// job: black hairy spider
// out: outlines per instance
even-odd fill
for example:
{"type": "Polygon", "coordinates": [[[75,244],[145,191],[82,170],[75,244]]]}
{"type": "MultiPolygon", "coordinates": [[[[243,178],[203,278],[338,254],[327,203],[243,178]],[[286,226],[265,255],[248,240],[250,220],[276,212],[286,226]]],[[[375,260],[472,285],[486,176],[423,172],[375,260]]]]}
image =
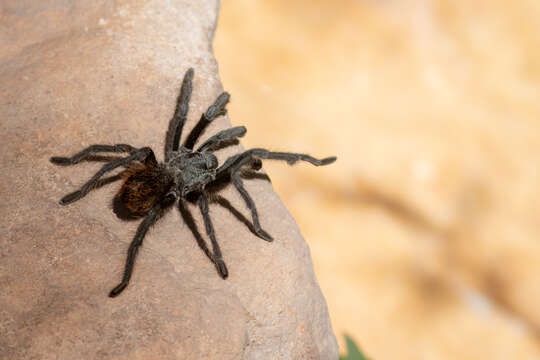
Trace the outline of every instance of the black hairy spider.
{"type": "Polygon", "coordinates": [[[244,187],[240,174],[246,169],[259,170],[262,165],[262,159],[285,160],[290,166],[300,160],[309,162],[317,167],[335,162],[336,157],[330,157],[319,160],[308,155],[283,152],[273,152],[258,148],[248,150],[231,156],[220,165],[213,152],[236,142],[246,134],[246,128],[242,126],[234,127],[219,132],[205,141],[194,151],[194,145],[205,129],[215,118],[226,113],[225,107],[230,97],[228,93],[222,93],[203,115],[186,139],[182,147],[178,147],[188,110],[189,101],[191,96],[194,71],[191,67],[184,76],[174,115],[170,121],[165,143],[165,161],[159,164],[152,149],[148,147],[136,148],[128,144],[106,145],[92,145],[71,157],[53,157],[49,160],[55,164],[65,166],[77,164],[82,161],[106,161],[105,165],[78,190],[63,197],[60,201],[60,205],[67,205],[84,197],[92,190],[121,179],[125,182],[113,200],[113,210],[118,217],[125,220],[143,218],[129,247],[122,281],[108,295],[114,297],[120,294],[127,286],[131,277],[137,253],[149,228],[178,200],[178,207],[181,212],[185,211],[185,200],[197,204],[202,214],[206,231],[212,245],[211,253],[205,242],[198,239],[198,244],[210,260],[214,263],[219,274],[223,279],[227,278],[228,272],[219,247],[209,213],[208,198],[225,184],[232,183],[243,199],[251,213],[254,233],[259,237],[267,241],[273,241],[272,237],[262,229],[254,201],[244,187]],[[95,153],[128,153],[127,157],[116,157],[97,155],[95,153]],[[125,167],[123,171],[116,175],[101,178],[108,172],[120,167],[125,167]]]}

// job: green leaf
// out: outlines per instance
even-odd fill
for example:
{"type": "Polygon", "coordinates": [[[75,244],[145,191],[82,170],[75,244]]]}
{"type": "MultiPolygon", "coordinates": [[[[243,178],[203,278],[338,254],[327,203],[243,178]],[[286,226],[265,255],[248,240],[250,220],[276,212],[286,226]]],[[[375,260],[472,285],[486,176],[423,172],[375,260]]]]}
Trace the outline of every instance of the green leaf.
{"type": "Polygon", "coordinates": [[[340,360],[368,360],[361,352],[360,350],[352,338],[350,338],[346,333],[344,336],[346,341],[347,351],[347,356],[340,356],[340,360]]]}

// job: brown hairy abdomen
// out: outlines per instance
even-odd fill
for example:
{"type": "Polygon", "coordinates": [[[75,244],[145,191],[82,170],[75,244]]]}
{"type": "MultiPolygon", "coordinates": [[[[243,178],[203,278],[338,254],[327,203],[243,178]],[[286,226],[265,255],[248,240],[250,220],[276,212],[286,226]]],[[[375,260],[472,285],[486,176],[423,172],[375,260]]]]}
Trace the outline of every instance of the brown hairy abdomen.
{"type": "Polygon", "coordinates": [[[164,195],[170,189],[172,178],[166,174],[164,169],[158,166],[152,166],[144,164],[133,164],[122,175],[125,181],[121,188],[114,198],[113,203],[113,210],[118,217],[125,220],[136,219],[146,215],[159,198],[164,195]]]}

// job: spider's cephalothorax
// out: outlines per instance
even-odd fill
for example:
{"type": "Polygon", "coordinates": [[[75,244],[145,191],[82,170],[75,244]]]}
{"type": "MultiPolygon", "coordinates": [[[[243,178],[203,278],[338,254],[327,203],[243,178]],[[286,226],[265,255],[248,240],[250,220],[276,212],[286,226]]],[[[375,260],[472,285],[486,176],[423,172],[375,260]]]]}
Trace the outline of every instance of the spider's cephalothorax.
{"type": "MultiPolygon", "coordinates": [[[[242,176],[245,170],[259,170],[262,165],[261,159],[284,160],[291,165],[300,160],[319,166],[326,165],[334,162],[337,157],[330,157],[319,160],[308,155],[282,152],[271,152],[267,150],[255,148],[239,153],[228,158],[220,166],[213,152],[227,146],[238,142],[238,138],[245,136],[246,130],[243,126],[230,128],[219,132],[202,143],[198,148],[194,149],[195,144],[209,123],[217,117],[226,113],[225,107],[229,100],[229,94],[223,92],[203,115],[185,140],[183,146],[180,146],[180,139],[186,119],[192,89],[193,69],[189,69],[184,76],[174,115],[169,124],[165,144],[165,163],[158,163],[153,151],[148,147],[136,148],[128,144],[106,145],[92,145],[71,157],[51,157],[51,162],[58,165],[73,165],[83,161],[103,161],[107,163],[78,190],[63,197],[60,201],[60,205],[66,205],[80,199],[92,190],[123,178],[124,183],[113,200],[113,210],[118,217],[126,220],[144,218],[138,228],[136,234],[129,247],[123,278],[120,284],[111,291],[109,296],[114,297],[121,293],[129,283],[137,253],[148,230],[160,217],[178,201],[178,207],[184,217],[186,210],[185,201],[196,202],[202,214],[206,232],[211,241],[212,252],[208,247],[205,241],[196,236],[199,246],[215,265],[220,276],[225,279],[228,274],[214,231],[209,212],[208,199],[224,184],[232,183],[243,199],[251,214],[253,223],[248,225],[256,235],[267,241],[273,241],[272,237],[262,229],[254,201],[244,187],[242,176]],[[115,157],[99,155],[95,153],[127,153],[125,157],[115,157]],[[125,168],[115,175],[103,178],[105,174],[117,168],[125,168]]],[[[188,211],[185,219],[193,230],[194,222],[188,211]]]]}

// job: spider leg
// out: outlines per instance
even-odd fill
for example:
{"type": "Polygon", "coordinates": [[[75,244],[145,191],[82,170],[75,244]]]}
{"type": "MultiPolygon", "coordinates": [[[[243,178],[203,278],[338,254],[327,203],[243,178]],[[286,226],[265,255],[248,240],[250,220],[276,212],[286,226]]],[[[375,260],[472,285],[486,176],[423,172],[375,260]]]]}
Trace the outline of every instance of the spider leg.
{"type": "Polygon", "coordinates": [[[255,234],[259,237],[269,242],[273,241],[273,237],[264,230],[262,228],[259,221],[259,218],[255,203],[245,188],[242,180],[237,173],[231,174],[231,179],[233,184],[244,200],[248,208],[251,212],[255,234]]]}
{"type": "Polygon", "coordinates": [[[240,126],[236,127],[233,127],[219,132],[204,142],[197,150],[197,152],[209,151],[213,151],[217,150],[222,147],[227,146],[231,144],[240,137],[244,136],[247,130],[244,126],[240,126]]]}
{"type": "Polygon", "coordinates": [[[250,221],[239,211],[231,204],[231,202],[224,197],[216,194],[213,194],[211,202],[216,203],[231,213],[237,220],[241,222],[255,235],[257,235],[254,227],[251,221],[250,221]]]}
{"type": "Polygon", "coordinates": [[[168,208],[177,199],[172,193],[165,196],[162,202],[155,205],[140,224],[134,237],[128,249],[124,272],[122,280],[109,294],[109,297],[115,297],[121,293],[127,286],[131,278],[135,261],[139,248],[142,244],[145,236],[151,226],[158,220],[164,209],[168,208]]]}
{"type": "Polygon", "coordinates": [[[336,157],[328,157],[320,160],[306,154],[291,153],[285,152],[272,152],[264,149],[256,148],[255,149],[251,149],[244,152],[230,157],[217,169],[217,177],[222,176],[228,172],[233,173],[238,169],[256,159],[286,160],[289,165],[294,165],[297,161],[305,161],[317,166],[324,166],[333,163],[336,159],[336,157]]]}
{"type": "Polygon", "coordinates": [[[205,193],[202,193],[198,200],[198,204],[203,217],[207,234],[211,241],[213,249],[213,260],[218,272],[223,279],[226,279],[228,276],[228,271],[226,266],[223,260],[220,248],[216,238],[214,230],[209,213],[208,199],[205,193]]]}
{"type": "Polygon", "coordinates": [[[261,167],[261,159],[286,160],[290,166],[300,160],[305,161],[317,166],[323,166],[334,162],[337,157],[330,157],[319,160],[309,155],[303,154],[279,152],[273,152],[263,149],[255,148],[230,157],[218,168],[215,179],[209,182],[216,184],[229,178],[244,200],[252,215],[256,235],[267,241],[273,241],[272,237],[265,231],[261,227],[258,217],[258,213],[254,201],[244,187],[241,178],[237,172],[246,166],[250,166],[256,169],[261,167]]]}
{"type": "Polygon", "coordinates": [[[119,156],[115,156],[99,155],[88,155],[84,160],[84,161],[91,162],[110,162],[121,159],[123,157],[119,156]]]}
{"type": "Polygon", "coordinates": [[[80,199],[93,189],[95,188],[100,178],[106,173],[118,167],[126,165],[134,161],[143,161],[141,160],[156,162],[153,151],[148,146],[135,151],[129,156],[116,161],[105,164],[94,176],[81,187],[81,189],[64,196],[60,201],[60,205],[66,205],[80,199]]]}
{"type": "Polygon", "coordinates": [[[95,184],[93,188],[96,189],[100,188],[106,185],[119,180],[121,179],[123,174],[126,171],[123,171],[115,175],[98,180],[95,184]]]}
{"type": "Polygon", "coordinates": [[[197,225],[191,213],[187,207],[185,201],[180,200],[178,204],[178,208],[183,219],[186,224],[193,234],[196,240],[198,245],[208,258],[214,263],[214,260],[210,251],[207,246],[206,242],[198,230],[197,225]]]}
{"type": "Polygon", "coordinates": [[[66,166],[78,164],[80,162],[87,159],[92,159],[92,157],[95,157],[94,153],[99,152],[104,152],[121,153],[126,152],[131,154],[138,150],[132,146],[127,144],[105,145],[100,145],[96,144],[90,146],[78,153],[69,158],[67,157],[51,157],[50,160],[53,163],[57,165],[66,166]]]}
{"type": "Polygon", "coordinates": [[[219,95],[214,104],[210,106],[207,110],[201,117],[199,121],[191,131],[184,143],[184,147],[188,149],[193,149],[196,142],[207,126],[217,117],[226,113],[225,105],[229,102],[230,96],[227,92],[223,92],[223,93],[219,95]]]}
{"type": "Polygon", "coordinates": [[[169,127],[166,135],[165,154],[166,162],[170,152],[178,150],[179,143],[184,125],[185,124],[189,107],[189,103],[192,91],[192,81],[194,74],[193,68],[189,68],[185,74],[182,83],[180,93],[178,97],[175,112],[169,124],[169,127]]]}

